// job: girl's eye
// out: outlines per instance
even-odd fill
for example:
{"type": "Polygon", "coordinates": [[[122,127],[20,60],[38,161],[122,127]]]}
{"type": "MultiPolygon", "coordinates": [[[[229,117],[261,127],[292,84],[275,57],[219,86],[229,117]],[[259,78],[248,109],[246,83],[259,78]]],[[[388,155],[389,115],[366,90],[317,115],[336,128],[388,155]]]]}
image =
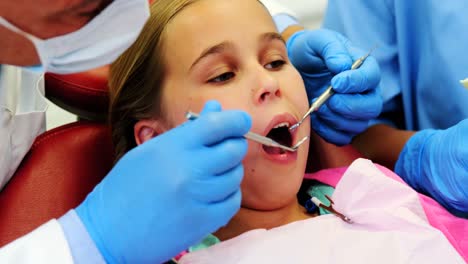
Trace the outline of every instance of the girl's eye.
{"type": "Polygon", "coordinates": [[[287,63],[283,60],[276,60],[274,61],[269,63],[265,65],[265,68],[270,69],[279,69],[285,64],[287,63]]]}
{"type": "Polygon", "coordinates": [[[228,72],[221,74],[216,77],[209,80],[208,81],[208,82],[213,83],[220,83],[225,82],[233,78],[236,75],[232,72],[228,72]]]}

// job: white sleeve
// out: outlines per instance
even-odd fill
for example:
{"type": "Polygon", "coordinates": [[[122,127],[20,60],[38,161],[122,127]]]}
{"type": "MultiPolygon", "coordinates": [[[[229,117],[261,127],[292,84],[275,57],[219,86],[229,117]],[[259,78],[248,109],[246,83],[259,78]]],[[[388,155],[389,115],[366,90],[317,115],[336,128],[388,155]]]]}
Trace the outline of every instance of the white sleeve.
{"type": "Polygon", "coordinates": [[[47,264],[51,263],[64,264],[73,263],[73,259],[63,231],[57,220],[51,220],[30,233],[14,241],[0,249],[0,263],[22,264],[25,263],[47,264]]]}
{"type": "Polygon", "coordinates": [[[274,16],[280,14],[286,14],[297,18],[298,16],[290,9],[281,4],[276,0],[260,0],[266,7],[269,11],[272,16],[274,16]]]}

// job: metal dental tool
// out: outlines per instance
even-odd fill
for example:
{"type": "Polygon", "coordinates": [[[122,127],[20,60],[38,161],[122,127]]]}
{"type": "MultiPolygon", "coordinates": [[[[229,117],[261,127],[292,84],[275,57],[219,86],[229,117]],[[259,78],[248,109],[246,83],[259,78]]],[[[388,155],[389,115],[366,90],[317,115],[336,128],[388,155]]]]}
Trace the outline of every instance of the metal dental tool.
{"type": "Polygon", "coordinates": [[[330,205],[329,206],[325,206],[318,198],[314,197],[311,198],[311,200],[316,206],[327,210],[347,223],[353,223],[353,221],[348,217],[339,212],[335,209],[333,207],[334,202],[333,201],[328,195],[325,195],[326,199],[330,202],[330,205]]]}
{"type": "MultiPolygon", "coordinates": [[[[331,85],[311,104],[311,106],[309,109],[304,115],[300,121],[289,128],[291,130],[293,130],[299,127],[310,114],[318,110],[331,96],[335,93],[331,85]]],[[[355,70],[355,69],[359,68],[371,53],[377,46],[375,46],[365,55],[356,60],[352,65],[351,70],[355,70]]]]}
{"type": "MultiPolygon", "coordinates": [[[[290,147],[283,145],[269,138],[252,132],[248,132],[248,133],[244,135],[244,137],[251,140],[259,143],[263,145],[273,147],[277,147],[290,152],[296,152],[300,145],[301,145],[309,139],[309,135],[303,138],[294,145],[294,146],[290,147]]],[[[190,120],[193,120],[199,117],[199,115],[193,112],[188,111],[186,114],[186,118],[190,120]]]]}

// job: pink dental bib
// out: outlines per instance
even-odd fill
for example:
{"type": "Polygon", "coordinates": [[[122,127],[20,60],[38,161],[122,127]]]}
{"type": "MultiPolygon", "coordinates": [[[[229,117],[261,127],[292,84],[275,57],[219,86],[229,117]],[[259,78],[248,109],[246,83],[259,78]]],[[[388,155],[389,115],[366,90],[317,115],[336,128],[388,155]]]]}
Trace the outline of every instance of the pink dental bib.
{"type": "Polygon", "coordinates": [[[179,263],[390,263],[465,263],[456,248],[442,232],[432,226],[431,216],[427,215],[422,201],[416,192],[406,185],[393,179],[398,177],[386,175],[392,173],[381,169],[367,160],[358,159],[342,174],[343,170],[338,169],[330,170],[306,176],[337,187],[332,197],[335,203],[334,207],[352,219],[354,223],[349,225],[333,215],[326,215],[292,223],[269,230],[261,229],[254,230],[206,249],[190,253],[182,257],[179,263]]]}

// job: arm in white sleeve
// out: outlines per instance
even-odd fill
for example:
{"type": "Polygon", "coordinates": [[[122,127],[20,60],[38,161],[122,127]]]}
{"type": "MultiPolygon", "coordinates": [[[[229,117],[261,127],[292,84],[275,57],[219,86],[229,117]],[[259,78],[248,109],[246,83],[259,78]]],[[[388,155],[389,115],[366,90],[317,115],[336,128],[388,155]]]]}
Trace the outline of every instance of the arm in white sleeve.
{"type": "Polygon", "coordinates": [[[31,263],[40,264],[52,264],[56,263],[64,264],[73,263],[73,259],[66,239],[63,231],[57,220],[51,220],[30,233],[20,238],[1,248],[0,249],[0,263],[21,264],[31,263]]]}
{"type": "Polygon", "coordinates": [[[297,16],[294,12],[283,5],[274,0],[262,0],[261,2],[263,3],[273,17],[275,23],[279,32],[283,32],[286,28],[292,25],[298,25],[299,21],[297,20],[297,16]]]}
{"type": "Polygon", "coordinates": [[[74,210],[71,210],[57,221],[55,219],[50,221],[28,234],[14,241],[0,249],[0,263],[11,263],[15,264],[32,263],[58,263],[62,264],[73,263],[79,264],[82,263],[106,263],[74,210]]]}
{"type": "Polygon", "coordinates": [[[85,227],[76,213],[75,210],[71,210],[59,219],[59,222],[62,228],[68,243],[75,264],[86,263],[105,263],[104,259],[97,248],[94,242],[89,235],[85,227]]]}
{"type": "Polygon", "coordinates": [[[261,1],[263,4],[268,10],[272,16],[274,16],[281,13],[290,15],[294,17],[297,17],[297,15],[291,10],[282,4],[278,3],[278,1],[274,0],[261,0],[261,1]]]}

